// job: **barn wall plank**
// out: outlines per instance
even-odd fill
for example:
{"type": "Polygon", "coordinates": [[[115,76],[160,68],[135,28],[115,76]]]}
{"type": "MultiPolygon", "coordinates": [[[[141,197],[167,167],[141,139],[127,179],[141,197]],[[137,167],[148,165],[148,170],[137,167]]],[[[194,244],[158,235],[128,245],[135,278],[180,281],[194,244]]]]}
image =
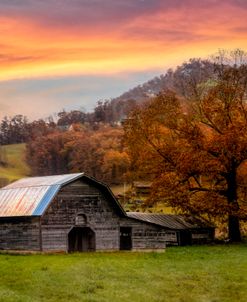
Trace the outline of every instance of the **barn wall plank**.
{"type": "MultiPolygon", "coordinates": [[[[166,247],[167,241],[167,235],[163,228],[147,223],[135,220],[136,219],[126,218],[122,218],[120,222],[120,226],[123,227],[131,227],[132,229],[132,249],[135,250],[144,250],[149,249],[147,250],[163,249],[166,247]]],[[[173,238],[173,242],[175,246],[177,243],[177,238],[175,233],[175,237],[173,238]]]]}
{"type": "Polygon", "coordinates": [[[19,220],[5,221],[1,221],[0,226],[0,249],[7,250],[30,250],[39,251],[40,249],[39,222],[39,218],[32,218],[34,219],[23,220],[17,219],[19,220]]]}

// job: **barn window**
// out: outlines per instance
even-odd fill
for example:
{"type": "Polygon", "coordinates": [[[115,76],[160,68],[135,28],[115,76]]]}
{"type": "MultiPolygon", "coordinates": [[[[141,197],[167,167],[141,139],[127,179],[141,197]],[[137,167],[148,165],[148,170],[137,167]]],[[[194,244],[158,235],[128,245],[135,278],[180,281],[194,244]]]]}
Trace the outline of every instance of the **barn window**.
{"type": "Polygon", "coordinates": [[[136,229],[134,233],[132,234],[135,236],[143,236],[143,230],[141,229],[136,229]]]}
{"type": "Polygon", "coordinates": [[[149,237],[152,237],[157,236],[157,232],[152,230],[146,230],[146,234],[145,235],[149,237]]]}
{"type": "Polygon", "coordinates": [[[86,225],[87,223],[87,218],[85,214],[80,213],[76,216],[75,223],[77,225],[86,225]]]}

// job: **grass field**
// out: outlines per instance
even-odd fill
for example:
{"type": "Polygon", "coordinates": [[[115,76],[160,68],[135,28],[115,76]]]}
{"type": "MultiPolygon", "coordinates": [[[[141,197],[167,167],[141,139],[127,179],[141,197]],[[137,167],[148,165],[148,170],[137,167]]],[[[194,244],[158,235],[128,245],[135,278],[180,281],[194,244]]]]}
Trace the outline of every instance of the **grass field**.
{"type": "Polygon", "coordinates": [[[4,166],[0,166],[0,176],[1,178],[5,178],[11,181],[27,176],[30,172],[29,168],[26,163],[24,158],[25,154],[25,144],[14,144],[12,145],[0,146],[3,159],[6,163],[6,165],[4,166]]]}
{"type": "Polygon", "coordinates": [[[28,255],[24,256],[0,255],[0,302],[33,302],[46,301],[51,302],[60,301],[87,302],[100,301],[125,302],[133,301],[150,302],[154,301],[181,302],[245,302],[247,298],[247,245],[178,247],[168,248],[165,253],[134,253],[130,252],[106,253],[93,253],[62,255],[28,255]]]}

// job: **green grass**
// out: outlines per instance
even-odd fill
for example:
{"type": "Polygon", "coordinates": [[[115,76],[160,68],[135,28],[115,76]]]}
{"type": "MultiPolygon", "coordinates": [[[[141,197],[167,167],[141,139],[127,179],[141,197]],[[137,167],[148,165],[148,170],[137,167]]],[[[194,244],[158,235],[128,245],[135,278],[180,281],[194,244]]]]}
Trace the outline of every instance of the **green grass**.
{"type": "Polygon", "coordinates": [[[203,246],[167,248],[165,253],[97,253],[76,254],[68,255],[30,255],[26,256],[0,255],[0,302],[38,302],[42,301],[53,302],[57,301],[76,302],[88,301],[92,302],[100,301],[127,302],[131,301],[150,302],[154,301],[183,302],[245,302],[247,298],[247,245],[215,246],[203,246]]]}
{"type": "Polygon", "coordinates": [[[25,144],[15,144],[11,145],[0,146],[0,151],[2,155],[2,160],[7,164],[3,166],[0,166],[0,177],[8,179],[10,182],[15,180],[29,175],[30,171],[29,167],[28,166],[25,161],[25,144]]]}

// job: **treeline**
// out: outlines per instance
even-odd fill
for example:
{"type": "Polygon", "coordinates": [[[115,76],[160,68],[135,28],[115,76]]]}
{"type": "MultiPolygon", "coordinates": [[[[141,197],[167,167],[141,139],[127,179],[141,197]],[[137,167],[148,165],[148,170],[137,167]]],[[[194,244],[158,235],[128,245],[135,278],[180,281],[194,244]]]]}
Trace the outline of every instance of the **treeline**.
{"type": "Polygon", "coordinates": [[[21,115],[17,115],[13,117],[4,117],[0,124],[0,145],[6,145],[10,144],[23,143],[36,138],[40,136],[46,135],[52,132],[56,129],[57,125],[51,120],[47,122],[41,119],[33,122],[29,122],[25,116],[21,115]]]}
{"type": "Polygon", "coordinates": [[[4,145],[20,143],[25,143],[35,139],[37,137],[44,136],[59,131],[67,131],[72,125],[77,124],[83,125],[89,129],[94,130],[98,130],[102,124],[106,125],[106,124],[114,127],[121,124],[124,119],[136,105],[135,101],[129,100],[123,103],[119,103],[116,107],[111,106],[109,101],[99,101],[93,112],[88,113],[78,110],[66,111],[64,110],[58,113],[56,120],[51,117],[45,120],[41,119],[29,122],[26,116],[20,115],[16,115],[12,117],[4,117],[0,122],[0,145],[4,145]]]}
{"type": "Polygon", "coordinates": [[[96,130],[90,129],[90,127],[83,126],[79,124],[75,124],[73,128],[68,131],[56,131],[50,134],[38,137],[34,140],[27,142],[27,163],[31,166],[33,175],[48,175],[75,172],[84,172],[102,181],[113,184],[117,184],[124,181],[124,176],[128,169],[129,164],[129,160],[123,145],[123,130],[119,127],[114,127],[107,125],[102,125],[96,130]]]}

